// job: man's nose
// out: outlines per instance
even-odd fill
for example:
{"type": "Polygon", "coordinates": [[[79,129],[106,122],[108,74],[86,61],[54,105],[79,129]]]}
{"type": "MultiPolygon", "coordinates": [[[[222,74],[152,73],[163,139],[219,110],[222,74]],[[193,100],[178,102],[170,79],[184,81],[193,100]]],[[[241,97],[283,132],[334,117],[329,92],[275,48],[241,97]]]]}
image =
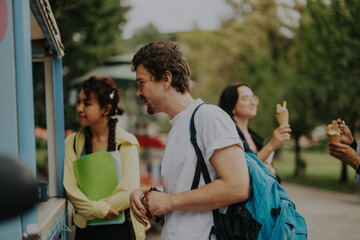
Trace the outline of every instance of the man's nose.
{"type": "Polygon", "coordinates": [[[137,88],[136,96],[139,97],[141,96],[141,92],[139,88],[137,88]]]}

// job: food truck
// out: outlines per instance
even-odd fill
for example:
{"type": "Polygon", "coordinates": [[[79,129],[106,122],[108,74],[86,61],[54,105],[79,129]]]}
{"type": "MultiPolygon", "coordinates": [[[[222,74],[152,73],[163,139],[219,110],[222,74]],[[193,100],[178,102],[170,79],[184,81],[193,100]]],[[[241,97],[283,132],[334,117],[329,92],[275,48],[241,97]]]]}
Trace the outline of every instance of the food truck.
{"type": "MultiPolygon", "coordinates": [[[[30,0],[26,1],[14,0],[0,0],[0,71],[1,75],[0,88],[0,154],[9,156],[25,165],[32,173],[35,179],[37,169],[35,132],[33,70],[34,64],[42,64],[44,70],[41,74],[44,80],[46,113],[47,143],[47,171],[48,175],[42,193],[41,201],[28,211],[7,219],[0,221],[0,240],[32,240],[39,239],[64,240],[69,239],[68,229],[67,208],[64,189],[62,184],[64,151],[64,116],[62,66],[62,58],[64,54],[64,47],[61,42],[61,36],[48,0],[30,0]]],[[[8,206],[0,206],[2,210],[8,206]]]]}

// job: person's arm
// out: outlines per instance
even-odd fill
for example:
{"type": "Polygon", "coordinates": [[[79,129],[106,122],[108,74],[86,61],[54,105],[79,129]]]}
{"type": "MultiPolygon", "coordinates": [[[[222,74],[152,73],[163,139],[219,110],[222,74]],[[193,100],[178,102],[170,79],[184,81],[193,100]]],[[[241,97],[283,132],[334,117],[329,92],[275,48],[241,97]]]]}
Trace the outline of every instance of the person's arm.
{"type": "Polygon", "coordinates": [[[334,157],[349,165],[355,169],[356,170],[357,170],[360,163],[360,156],[357,155],[357,154],[350,146],[345,144],[339,143],[330,142],[329,145],[329,153],[334,157]]]}
{"type": "Polygon", "coordinates": [[[283,125],[274,130],[272,137],[268,144],[265,145],[257,154],[258,158],[263,162],[267,161],[266,160],[272,152],[278,149],[284,141],[290,140],[291,134],[290,136],[291,130],[290,125],[283,125]]]}
{"type": "Polygon", "coordinates": [[[78,159],[73,149],[74,136],[68,136],[65,141],[65,150],[64,169],[64,173],[63,184],[66,191],[67,196],[75,208],[76,212],[82,215],[88,219],[98,218],[102,218],[106,217],[110,209],[110,205],[104,201],[92,201],[88,199],[78,186],[78,184],[74,169],[73,162],[78,159]]]}
{"type": "Polygon", "coordinates": [[[140,168],[138,146],[131,144],[126,144],[121,146],[120,150],[121,160],[121,177],[120,181],[118,185],[111,196],[110,196],[105,200],[110,203],[110,207],[118,211],[124,210],[130,208],[130,203],[129,198],[132,191],[140,187],[140,168]]]}
{"type": "Polygon", "coordinates": [[[174,210],[196,211],[211,210],[219,208],[233,204],[233,203],[245,201],[248,197],[249,191],[249,176],[243,150],[237,145],[234,145],[220,149],[215,150],[210,159],[210,162],[217,173],[218,179],[200,188],[184,192],[171,195],[165,193],[151,192],[147,195],[149,210],[154,216],[160,216],[174,210]]]}

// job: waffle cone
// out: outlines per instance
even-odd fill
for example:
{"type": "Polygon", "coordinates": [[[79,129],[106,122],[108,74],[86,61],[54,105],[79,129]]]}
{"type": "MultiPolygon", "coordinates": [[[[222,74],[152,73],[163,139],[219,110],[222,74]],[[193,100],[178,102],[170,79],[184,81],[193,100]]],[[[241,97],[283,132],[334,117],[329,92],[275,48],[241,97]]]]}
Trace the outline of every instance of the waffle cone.
{"type": "Polygon", "coordinates": [[[326,130],[326,134],[330,142],[339,143],[340,143],[340,130],[338,125],[335,119],[334,121],[333,119],[332,123],[327,126],[326,130]]]}
{"type": "Polygon", "coordinates": [[[330,135],[332,134],[327,134],[327,136],[329,140],[329,142],[340,143],[340,134],[336,134],[330,135]]]}
{"type": "Polygon", "coordinates": [[[286,111],[287,112],[283,111],[285,112],[278,113],[275,115],[278,123],[280,126],[289,124],[289,113],[286,111]]]}

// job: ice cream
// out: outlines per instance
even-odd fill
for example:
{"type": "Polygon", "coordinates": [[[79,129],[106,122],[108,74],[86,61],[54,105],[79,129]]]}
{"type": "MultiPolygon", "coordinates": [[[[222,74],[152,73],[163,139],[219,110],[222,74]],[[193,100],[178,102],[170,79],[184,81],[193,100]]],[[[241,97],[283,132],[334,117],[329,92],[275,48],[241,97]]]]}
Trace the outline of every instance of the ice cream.
{"type": "Polygon", "coordinates": [[[340,143],[340,130],[338,125],[336,121],[334,120],[333,120],[331,125],[330,123],[327,127],[326,133],[330,142],[340,143]]]}
{"type": "Polygon", "coordinates": [[[280,126],[289,124],[289,113],[286,107],[286,101],[283,101],[283,106],[282,106],[279,104],[276,105],[276,115],[275,115],[279,125],[281,125],[280,126]]]}

